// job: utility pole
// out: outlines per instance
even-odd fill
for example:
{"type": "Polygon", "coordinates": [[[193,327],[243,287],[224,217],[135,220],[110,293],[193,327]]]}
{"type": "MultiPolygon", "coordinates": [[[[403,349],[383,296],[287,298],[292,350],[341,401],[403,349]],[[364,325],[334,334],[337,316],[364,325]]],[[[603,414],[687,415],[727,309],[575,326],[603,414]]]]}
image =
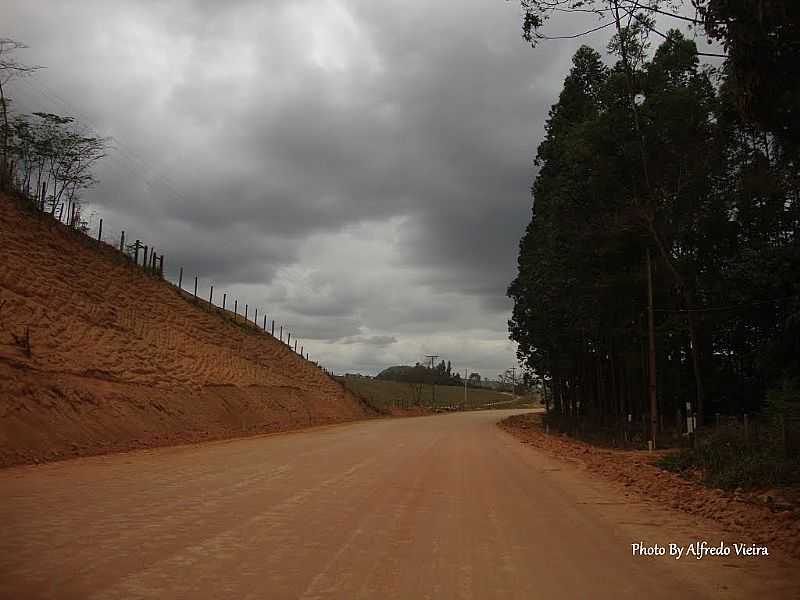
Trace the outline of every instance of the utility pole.
{"type": "Polygon", "coordinates": [[[430,367],[432,378],[433,376],[432,383],[432,406],[435,406],[436,398],[436,393],[435,395],[436,390],[435,377],[433,377],[434,361],[439,358],[439,355],[426,355],[426,358],[430,360],[430,367]]]}
{"type": "Polygon", "coordinates": [[[652,449],[655,449],[658,418],[657,411],[656,365],[653,295],[652,268],[650,250],[649,245],[646,249],[647,282],[648,304],[648,327],[649,349],[648,357],[649,363],[649,388],[651,437],[652,449]]]}

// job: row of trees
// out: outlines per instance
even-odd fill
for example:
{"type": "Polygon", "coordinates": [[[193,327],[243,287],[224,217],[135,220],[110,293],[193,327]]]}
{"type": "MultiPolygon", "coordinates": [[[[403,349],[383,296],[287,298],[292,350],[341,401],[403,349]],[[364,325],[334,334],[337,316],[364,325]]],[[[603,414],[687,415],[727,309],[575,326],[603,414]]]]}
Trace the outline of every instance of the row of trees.
{"type": "Polygon", "coordinates": [[[603,422],[663,414],[668,422],[682,419],[689,401],[701,424],[706,414],[758,411],[770,389],[792,398],[800,375],[800,193],[798,107],[798,78],[788,78],[800,65],[797,7],[787,2],[763,2],[761,18],[753,3],[694,2],[698,17],[689,19],[722,42],[729,57],[721,70],[701,66],[696,44],[676,30],[663,33],[663,41],[651,55],[648,38],[655,30],[654,14],[669,14],[662,2],[522,2],[526,9],[525,34],[534,43],[544,38],[545,17],[554,8],[598,11],[617,31],[607,49],[618,60],[609,67],[595,50],[585,46],[577,51],[557,103],[552,107],[538,154],[532,219],[521,242],[517,277],[507,290],[515,305],[509,327],[523,365],[547,381],[553,410],[568,416],[603,422]]]}
{"type": "Polygon", "coordinates": [[[14,53],[25,46],[18,42],[0,37],[0,112],[2,116],[0,138],[2,145],[0,157],[0,189],[16,191],[32,201],[36,207],[75,226],[83,224],[80,214],[80,192],[96,183],[92,170],[96,163],[107,154],[108,140],[90,133],[78,126],[73,118],[50,113],[14,114],[11,108],[11,101],[7,94],[8,85],[13,79],[29,75],[38,68],[21,64],[14,58],[14,53]]]}

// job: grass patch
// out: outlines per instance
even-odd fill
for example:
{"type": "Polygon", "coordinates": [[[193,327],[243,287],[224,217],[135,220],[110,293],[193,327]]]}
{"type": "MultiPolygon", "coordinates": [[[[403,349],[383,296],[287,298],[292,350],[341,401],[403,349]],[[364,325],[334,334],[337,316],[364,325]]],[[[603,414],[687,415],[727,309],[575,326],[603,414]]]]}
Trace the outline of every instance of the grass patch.
{"type": "Polygon", "coordinates": [[[655,465],[670,471],[685,474],[694,470],[701,470],[706,485],[726,489],[742,488],[747,489],[788,485],[800,483],[800,461],[787,457],[783,447],[768,433],[757,440],[749,440],[745,438],[742,428],[737,426],[720,426],[698,438],[693,448],[686,448],[656,460],[655,465]]]}
{"type": "Polygon", "coordinates": [[[337,377],[350,391],[364,399],[376,409],[404,408],[408,409],[419,406],[434,410],[472,410],[486,408],[523,408],[532,406],[530,398],[518,398],[514,400],[510,394],[487,389],[469,388],[465,399],[463,386],[436,386],[435,393],[431,385],[421,385],[355,376],[337,377]]]}

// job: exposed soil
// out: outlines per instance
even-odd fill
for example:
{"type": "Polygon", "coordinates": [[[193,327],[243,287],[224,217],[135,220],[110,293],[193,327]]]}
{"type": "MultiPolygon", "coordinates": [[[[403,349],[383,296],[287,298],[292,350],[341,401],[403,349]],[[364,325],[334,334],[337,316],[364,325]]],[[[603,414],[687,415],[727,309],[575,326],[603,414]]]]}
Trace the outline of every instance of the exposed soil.
{"type": "Polygon", "coordinates": [[[92,241],[48,219],[22,209],[13,200],[0,195],[0,466],[127,449],[275,431],[362,418],[375,413],[338,383],[275,338],[179,292],[174,286],[135,267],[112,247],[92,241]]]}
{"type": "Polygon", "coordinates": [[[591,472],[618,484],[627,491],[634,493],[643,500],[715,521],[731,533],[745,535],[755,543],[767,544],[771,547],[779,547],[789,555],[800,558],[800,511],[796,506],[782,502],[772,502],[772,497],[780,497],[772,491],[753,494],[734,493],[706,487],[696,481],[691,481],[655,466],[652,462],[661,454],[642,451],[626,451],[599,448],[564,435],[548,434],[542,429],[541,414],[515,415],[500,422],[500,426],[524,442],[567,461],[574,462],[591,472]]]}
{"type": "Polygon", "coordinates": [[[751,544],[749,536],[727,535],[721,527],[703,526],[693,516],[644,503],[600,477],[524,445],[495,426],[507,413],[498,410],[461,412],[409,419],[376,419],[284,435],[262,436],[0,470],[0,512],[3,516],[3,534],[0,538],[0,599],[85,599],[213,598],[437,600],[626,599],[797,600],[800,596],[799,561],[787,559],[770,546],[769,556],[709,556],[704,559],[633,555],[632,543],[687,545],[699,541],[751,544]]]}

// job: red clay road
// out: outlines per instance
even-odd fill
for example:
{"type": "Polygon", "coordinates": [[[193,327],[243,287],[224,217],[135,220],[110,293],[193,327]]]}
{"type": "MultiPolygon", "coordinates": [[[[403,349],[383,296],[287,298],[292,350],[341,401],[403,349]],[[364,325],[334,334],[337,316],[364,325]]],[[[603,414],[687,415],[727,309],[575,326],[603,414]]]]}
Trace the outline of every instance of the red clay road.
{"type": "Polygon", "coordinates": [[[259,598],[415,599],[552,598],[800,598],[797,567],[776,557],[705,559],[636,558],[631,555],[631,542],[748,541],[724,538],[724,532],[703,528],[686,517],[633,501],[577,466],[550,458],[514,439],[494,424],[509,412],[498,410],[416,418],[375,420],[293,433],[81,459],[46,465],[12,468],[0,472],[0,598],[259,598]]]}

